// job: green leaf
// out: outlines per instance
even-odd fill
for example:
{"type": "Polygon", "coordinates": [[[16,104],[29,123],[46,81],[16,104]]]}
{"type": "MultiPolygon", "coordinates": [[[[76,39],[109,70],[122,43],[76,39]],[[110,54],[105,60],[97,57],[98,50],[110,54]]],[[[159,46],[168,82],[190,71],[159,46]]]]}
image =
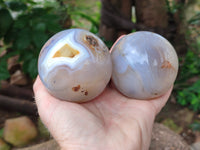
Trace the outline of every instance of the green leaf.
{"type": "Polygon", "coordinates": [[[20,11],[28,9],[27,8],[26,4],[22,2],[18,1],[10,1],[12,2],[8,2],[8,6],[11,10],[16,11],[20,11]]]}
{"type": "Polygon", "coordinates": [[[18,31],[12,28],[11,28],[6,34],[4,37],[4,42],[8,44],[12,42],[13,42],[13,40],[17,39],[17,37],[18,31]]]}
{"type": "MultiPolygon", "coordinates": [[[[30,35],[30,29],[29,25],[30,17],[29,15],[19,15],[21,16],[17,17],[13,24],[12,28],[9,30],[8,31],[5,36],[4,41],[6,43],[8,43],[13,42],[17,40],[21,41],[20,40],[21,36],[24,37],[25,39],[26,40],[28,40],[28,38],[26,38],[28,36],[30,35]],[[25,35],[23,35],[24,33],[25,35]],[[26,36],[25,38],[24,36],[26,36]]],[[[14,47],[17,48],[18,43],[14,43],[14,47]]],[[[20,41],[19,45],[22,43],[20,41]]],[[[25,40],[25,45],[26,43],[26,42],[25,40]]]]}
{"type": "Polygon", "coordinates": [[[2,59],[0,62],[0,80],[5,80],[9,78],[10,76],[10,75],[7,69],[7,63],[6,59],[2,59]]]}
{"type": "Polygon", "coordinates": [[[11,26],[13,22],[13,19],[10,13],[7,9],[3,8],[1,9],[0,10],[0,39],[3,35],[4,36],[11,26]]]}
{"type": "Polygon", "coordinates": [[[33,8],[32,10],[32,14],[33,18],[35,16],[41,16],[39,17],[44,16],[42,15],[46,13],[46,12],[44,8],[40,8],[36,7],[38,8],[33,8]]]}
{"type": "Polygon", "coordinates": [[[41,19],[42,19],[42,20],[46,25],[46,27],[47,31],[55,33],[63,29],[61,27],[59,20],[60,21],[61,18],[59,18],[61,17],[53,14],[44,14],[41,19]]]}
{"type": "Polygon", "coordinates": [[[33,42],[38,49],[41,49],[43,45],[44,45],[48,38],[48,34],[47,36],[44,32],[37,31],[34,31],[34,34],[32,34],[32,38],[33,42]]]}
{"type": "Polygon", "coordinates": [[[23,61],[23,67],[22,65],[23,72],[30,76],[30,77],[34,79],[37,75],[38,74],[37,69],[37,65],[38,55],[37,51],[39,50],[34,50],[36,51],[35,53],[32,49],[31,51],[23,51],[25,52],[21,55],[20,56],[20,60],[23,61]]]}
{"type": "Polygon", "coordinates": [[[13,26],[14,29],[20,29],[20,30],[28,26],[30,21],[30,17],[27,13],[26,15],[20,15],[15,22],[13,26]]]}
{"type": "Polygon", "coordinates": [[[38,73],[37,68],[37,58],[32,58],[32,59],[25,61],[24,60],[23,67],[24,72],[28,74],[32,79],[36,78],[36,77],[38,73]]]}
{"type": "Polygon", "coordinates": [[[18,33],[18,36],[15,42],[14,41],[14,46],[15,46],[17,50],[22,50],[28,48],[29,44],[30,46],[31,40],[31,31],[29,29],[25,29],[21,31],[19,35],[18,33]]]}
{"type": "Polygon", "coordinates": [[[199,91],[200,87],[200,80],[197,81],[189,87],[184,89],[184,90],[178,92],[177,95],[177,102],[182,105],[185,106],[185,105],[189,105],[190,108],[195,111],[200,111],[200,89],[199,91]]]}
{"type": "Polygon", "coordinates": [[[36,24],[35,26],[35,30],[42,32],[45,32],[46,28],[46,24],[41,22],[41,23],[36,24]]]}

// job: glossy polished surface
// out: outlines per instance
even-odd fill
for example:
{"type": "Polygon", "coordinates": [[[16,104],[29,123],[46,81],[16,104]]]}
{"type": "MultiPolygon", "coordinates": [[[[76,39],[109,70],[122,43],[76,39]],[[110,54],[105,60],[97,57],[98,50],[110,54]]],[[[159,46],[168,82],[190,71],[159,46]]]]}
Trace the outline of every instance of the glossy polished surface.
{"type": "Polygon", "coordinates": [[[125,36],[120,39],[115,45],[112,50],[111,57],[113,65],[112,81],[120,92],[127,96],[127,97],[139,99],[151,99],[160,96],[166,92],[173,84],[176,78],[178,70],[178,60],[177,55],[173,47],[166,39],[159,35],[151,32],[144,31],[140,31],[125,36]]]}
{"type": "Polygon", "coordinates": [[[48,40],[41,50],[38,63],[38,67],[39,75],[43,83],[50,93],[54,96],[60,99],[70,101],[78,102],[82,102],[90,100],[99,95],[103,91],[110,79],[112,71],[112,65],[109,51],[105,44],[95,35],[85,30],[81,29],[68,29],[70,30],[65,30],[58,33],[48,40]]]}

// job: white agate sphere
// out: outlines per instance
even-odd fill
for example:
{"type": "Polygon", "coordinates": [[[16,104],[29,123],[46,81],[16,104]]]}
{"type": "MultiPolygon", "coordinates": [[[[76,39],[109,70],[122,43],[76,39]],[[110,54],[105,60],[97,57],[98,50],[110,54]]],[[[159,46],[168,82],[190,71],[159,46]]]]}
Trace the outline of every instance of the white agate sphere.
{"type": "Polygon", "coordinates": [[[141,31],[132,33],[121,38],[113,47],[111,55],[111,59],[113,64],[112,81],[115,85],[118,90],[123,94],[128,97],[138,99],[150,99],[161,96],[170,89],[174,82],[176,78],[178,70],[178,58],[174,48],[167,40],[158,34],[146,31],[141,31]]]}
{"type": "Polygon", "coordinates": [[[110,79],[112,71],[112,65],[109,51],[105,44],[96,36],[88,31],[81,29],[68,29],[70,30],[65,30],[58,33],[48,40],[41,50],[38,62],[38,69],[39,75],[43,83],[49,92],[51,94],[55,97],[64,100],[76,102],[83,102],[91,100],[97,96],[103,91],[110,79]]]}

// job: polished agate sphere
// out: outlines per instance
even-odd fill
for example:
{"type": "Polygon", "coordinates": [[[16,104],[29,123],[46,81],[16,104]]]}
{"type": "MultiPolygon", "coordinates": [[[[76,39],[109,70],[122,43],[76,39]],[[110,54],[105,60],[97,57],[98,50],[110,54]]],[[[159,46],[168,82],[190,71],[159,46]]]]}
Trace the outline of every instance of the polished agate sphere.
{"type": "Polygon", "coordinates": [[[70,30],[65,30],[58,33],[48,40],[41,50],[38,62],[38,69],[39,75],[43,83],[49,92],[51,94],[55,97],[64,100],[76,102],[84,102],[92,99],[99,95],[103,91],[110,79],[112,71],[112,65],[109,51],[105,44],[96,36],[88,31],[81,29],[68,29],[70,30]]]}
{"type": "Polygon", "coordinates": [[[128,97],[138,99],[151,99],[162,95],[169,90],[172,86],[176,78],[178,70],[178,60],[177,55],[173,47],[166,39],[159,35],[155,33],[144,31],[140,31],[124,36],[113,46],[111,56],[112,62],[113,64],[112,81],[118,90],[123,94],[128,97]]]}

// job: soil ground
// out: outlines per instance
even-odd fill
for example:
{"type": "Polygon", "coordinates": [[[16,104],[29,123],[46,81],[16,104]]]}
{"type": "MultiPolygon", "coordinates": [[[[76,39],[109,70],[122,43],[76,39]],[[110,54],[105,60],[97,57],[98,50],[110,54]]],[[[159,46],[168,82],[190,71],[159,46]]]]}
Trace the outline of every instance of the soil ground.
{"type": "Polygon", "coordinates": [[[156,122],[162,123],[163,124],[168,127],[175,132],[181,135],[186,142],[190,145],[195,142],[199,142],[200,135],[200,131],[193,131],[191,127],[191,124],[195,122],[196,120],[200,120],[200,115],[197,113],[192,111],[185,107],[179,106],[181,105],[174,103],[176,102],[171,100],[170,98],[166,105],[158,115],[156,118],[156,122]]]}

